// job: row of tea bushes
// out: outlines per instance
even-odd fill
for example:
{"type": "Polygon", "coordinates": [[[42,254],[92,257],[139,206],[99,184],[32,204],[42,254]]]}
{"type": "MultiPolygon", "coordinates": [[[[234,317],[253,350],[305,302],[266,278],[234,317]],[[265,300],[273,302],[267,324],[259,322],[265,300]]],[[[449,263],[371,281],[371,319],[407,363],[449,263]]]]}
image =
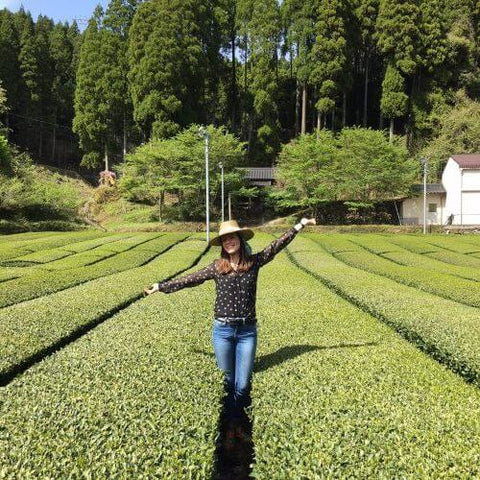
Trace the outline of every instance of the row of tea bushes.
{"type": "Polygon", "coordinates": [[[434,237],[426,239],[430,244],[440,247],[440,248],[463,254],[480,253],[480,243],[475,245],[475,242],[467,241],[462,241],[462,239],[455,238],[444,236],[434,236],[434,237]]]}
{"type": "MultiPolygon", "coordinates": [[[[24,255],[27,256],[33,256],[33,259],[12,258],[8,260],[3,261],[0,267],[0,282],[37,272],[39,268],[47,268],[46,264],[38,263],[34,263],[36,255],[42,257],[44,252],[47,257],[60,258],[60,260],[51,261],[47,264],[49,269],[58,269],[69,268],[68,265],[71,264],[77,267],[83,264],[75,261],[80,258],[84,259],[84,264],[92,261],[92,256],[99,259],[99,256],[94,256],[95,249],[107,243],[122,240],[130,237],[133,234],[109,234],[90,240],[81,241],[53,249],[42,250],[24,255]],[[88,254],[92,251],[92,255],[88,254]]],[[[100,251],[97,255],[101,255],[100,251]]]]}
{"type": "MultiPolygon", "coordinates": [[[[480,283],[462,278],[456,277],[442,272],[434,271],[423,268],[400,265],[390,260],[370,252],[355,244],[353,250],[334,253],[336,258],[351,266],[381,275],[404,284],[465,304],[480,307],[480,283]]],[[[338,236],[314,235],[310,237],[327,249],[331,245],[336,245],[338,236]]]]}
{"type": "Polygon", "coordinates": [[[78,242],[51,249],[41,250],[14,258],[2,263],[5,265],[13,264],[23,262],[30,262],[44,264],[69,256],[80,253],[94,250],[113,242],[126,241],[134,235],[131,234],[119,234],[115,235],[107,235],[96,239],[78,242]]]}
{"type": "MultiPolygon", "coordinates": [[[[105,257],[130,250],[136,246],[159,237],[159,234],[143,233],[138,235],[127,237],[113,242],[98,246],[93,249],[84,250],[82,253],[89,253],[101,257],[105,257]]],[[[45,250],[40,252],[36,252],[20,258],[30,261],[34,261],[40,263],[47,264],[56,260],[60,260],[67,256],[70,256],[76,253],[75,250],[66,250],[68,246],[50,250],[45,250]],[[64,253],[62,256],[62,250],[64,253]]],[[[48,264],[43,266],[48,268],[48,264]]]]}
{"type": "Polygon", "coordinates": [[[463,305],[371,273],[347,265],[322,249],[312,239],[303,237],[297,241],[291,250],[294,259],[301,267],[305,268],[344,297],[391,325],[414,343],[468,379],[480,385],[480,352],[478,348],[480,341],[479,316],[477,308],[463,305]]]}
{"type": "Polygon", "coordinates": [[[443,262],[431,257],[409,251],[396,245],[390,243],[382,237],[375,235],[367,235],[363,236],[349,236],[348,239],[354,243],[359,245],[369,251],[398,264],[408,266],[435,271],[452,275],[471,280],[480,281],[480,269],[473,267],[467,267],[443,262]]]}
{"type": "Polygon", "coordinates": [[[449,250],[446,250],[432,244],[428,244],[421,239],[413,237],[393,236],[389,241],[415,253],[419,253],[446,263],[473,268],[480,268],[480,259],[475,257],[474,255],[467,255],[449,250]]]}
{"type": "Polygon", "coordinates": [[[191,266],[202,254],[205,248],[205,242],[193,239],[178,244],[165,253],[144,266],[91,281],[75,287],[27,302],[20,303],[0,310],[0,377],[8,378],[15,372],[78,333],[110,316],[120,309],[141,297],[143,289],[146,285],[168,278],[180,271],[191,266]]]}
{"type": "MultiPolygon", "coordinates": [[[[259,343],[253,382],[251,415],[253,419],[253,440],[255,448],[254,478],[297,479],[347,478],[388,479],[477,478],[480,474],[480,453],[477,446],[480,441],[480,391],[421,352],[387,326],[338,296],[316,279],[296,268],[281,251],[271,263],[261,269],[258,289],[259,343]]],[[[306,267],[331,271],[318,245],[299,234],[287,248],[300,258],[306,267]]]]}
{"type": "Polygon", "coordinates": [[[37,231],[35,232],[28,232],[9,234],[0,234],[0,245],[4,245],[15,242],[16,243],[20,242],[33,240],[40,237],[44,237],[48,235],[61,235],[66,233],[64,232],[55,232],[37,231]]]}
{"type": "Polygon", "coordinates": [[[8,242],[2,245],[0,249],[0,262],[19,256],[41,250],[64,246],[73,243],[105,236],[105,233],[93,230],[86,230],[84,231],[61,233],[49,233],[43,236],[37,238],[15,242],[8,242]]]}
{"type": "Polygon", "coordinates": [[[118,254],[136,247],[140,245],[143,247],[145,243],[149,244],[151,240],[161,237],[159,235],[151,234],[151,236],[147,236],[137,237],[136,240],[133,239],[134,235],[130,234],[119,234],[124,238],[117,238],[114,242],[110,242],[92,249],[82,251],[70,256],[56,261],[50,262],[42,266],[43,269],[49,271],[77,268],[95,263],[105,259],[113,257],[118,254]],[[130,242],[129,243],[128,247],[120,248],[116,244],[121,244],[126,241],[130,242]]]}
{"type": "MultiPolygon", "coordinates": [[[[97,278],[103,277],[141,266],[168,248],[174,243],[186,238],[185,234],[173,233],[162,235],[155,234],[149,242],[149,248],[145,243],[118,254],[108,254],[106,259],[83,267],[66,269],[61,271],[47,271],[38,269],[30,274],[0,284],[0,307],[4,307],[50,294],[78,285],[97,278]]],[[[97,262],[93,258],[90,262],[97,262]]],[[[83,263],[83,258],[78,260],[83,263]]]]}
{"type": "MultiPolygon", "coordinates": [[[[76,341],[33,367],[0,391],[0,478],[167,479],[207,479],[213,477],[215,444],[223,389],[220,371],[216,368],[210,341],[211,316],[214,291],[213,281],[168,295],[158,293],[136,302],[76,341]]],[[[191,254],[199,254],[205,242],[186,241],[154,268],[153,277],[158,280],[165,269],[172,270],[190,261],[182,247],[189,246],[191,254]]],[[[214,258],[209,257],[191,271],[201,268],[214,258]]],[[[94,292],[88,299],[96,300],[94,292]]]]}

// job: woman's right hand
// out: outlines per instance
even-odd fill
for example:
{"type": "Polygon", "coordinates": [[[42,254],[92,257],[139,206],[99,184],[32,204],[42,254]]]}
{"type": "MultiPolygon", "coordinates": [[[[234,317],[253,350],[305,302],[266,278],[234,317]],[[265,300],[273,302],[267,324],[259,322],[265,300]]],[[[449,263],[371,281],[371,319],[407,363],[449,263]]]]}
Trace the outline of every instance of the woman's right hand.
{"type": "Polygon", "coordinates": [[[155,284],[149,287],[145,287],[143,290],[144,297],[145,296],[146,296],[159,291],[158,286],[158,284],[155,284]]]}

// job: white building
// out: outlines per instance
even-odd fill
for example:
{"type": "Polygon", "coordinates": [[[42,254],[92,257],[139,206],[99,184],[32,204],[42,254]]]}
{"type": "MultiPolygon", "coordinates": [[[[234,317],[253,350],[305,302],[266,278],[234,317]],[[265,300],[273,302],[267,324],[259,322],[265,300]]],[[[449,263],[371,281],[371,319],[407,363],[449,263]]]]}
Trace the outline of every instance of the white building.
{"type": "MultiPolygon", "coordinates": [[[[447,215],[445,214],[446,192],[442,184],[427,184],[427,224],[437,225],[446,223],[447,219],[447,215]]],[[[411,224],[416,225],[423,224],[423,211],[424,207],[423,192],[423,184],[414,185],[412,189],[415,196],[407,198],[402,201],[400,216],[403,218],[401,223],[406,225],[411,224]]]]}
{"type": "Polygon", "coordinates": [[[449,215],[453,214],[452,225],[480,225],[480,154],[463,154],[450,157],[442,174],[442,182],[447,193],[446,195],[445,212],[449,215]]]}
{"type": "MultiPolygon", "coordinates": [[[[480,154],[462,154],[450,156],[443,172],[441,184],[427,184],[427,224],[442,225],[449,223],[456,225],[480,225],[480,154]]],[[[401,215],[403,224],[423,224],[423,185],[415,185],[412,190],[418,195],[402,200],[401,215]]]]}

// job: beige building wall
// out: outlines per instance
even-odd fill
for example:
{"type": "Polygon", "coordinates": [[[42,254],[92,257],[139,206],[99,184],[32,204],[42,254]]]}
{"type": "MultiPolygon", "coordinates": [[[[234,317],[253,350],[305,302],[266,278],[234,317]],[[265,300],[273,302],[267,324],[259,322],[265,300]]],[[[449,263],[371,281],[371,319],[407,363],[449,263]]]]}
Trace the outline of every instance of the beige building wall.
{"type": "MultiPolygon", "coordinates": [[[[429,193],[427,196],[427,224],[438,225],[445,224],[447,220],[447,216],[445,210],[445,193],[429,193]]],[[[401,210],[401,215],[403,219],[403,223],[416,224],[423,224],[423,207],[424,201],[423,196],[414,197],[405,199],[402,203],[401,210]]]]}

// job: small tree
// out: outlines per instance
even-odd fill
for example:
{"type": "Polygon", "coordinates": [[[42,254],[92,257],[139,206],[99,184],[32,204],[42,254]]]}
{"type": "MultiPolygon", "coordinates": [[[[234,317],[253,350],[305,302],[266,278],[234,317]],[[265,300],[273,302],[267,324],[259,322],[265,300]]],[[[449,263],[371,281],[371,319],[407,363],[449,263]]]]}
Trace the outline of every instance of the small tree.
{"type": "MultiPolygon", "coordinates": [[[[172,138],[153,140],[139,147],[128,155],[124,166],[118,167],[122,175],[119,181],[119,189],[125,197],[131,200],[154,204],[158,202],[163,213],[166,193],[175,195],[179,201],[172,206],[170,216],[182,220],[196,220],[204,218],[205,188],[205,144],[198,134],[199,126],[193,125],[172,138]]],[[[225,191],[248,193],[242,174],[233,169],[244,164],[244,144],[231,134],[227,133],[224,127],[216,128],[209,125],[210,141],[209,169],[210,173],[210,191],[214,201],[218,196],[221,186],[221,172],[218,164],[223,162],[225,173],[225,191]]]]}
{"type": "Polygon", "coordinates": [[[395,142],[389,142],[381,131],[366,128],[345,128],[339,135],[337,141],[338,148],[337,165],[337,172],[339,184],[339,194],[341,199],[367,203],[388,200],[408,193],[410,186],[414,182],[418,172],[417,162],[410,158],[404,145],[400,145],[395,142]]]}
{"type": "Polygon", "coordinates": [[[374,202],[388,200],[407,192],[418,172],[418,164],[409,158],[405,147],[387,141],[382,132],[363,128],[345,128],[336,137],[329,131],[321,131],[318,139],[313,135],[303,135],[284,147],[280,155],[277,173],[278,186],[272,189],[271,196],[278,206],[310,210],[314,216],[318,216],[320,207],[323,203],[337,200],[360,203],[364,206],[371,206],[374,202]]]}
{"type": "Polygon", "coordinates": [[[302,135],[283,147],[279,157],[276,174],[278,185],[270,190],[270,197],[279,207],[303,209],[310,211],[313,215],[317,216],[319,207],[323,202],[336,199],[336,183],[334,173],[334,167],[336,163],[337,150],[334,136],[330,130],[322,130],[316,135],[312,134],[302,135]]]}

